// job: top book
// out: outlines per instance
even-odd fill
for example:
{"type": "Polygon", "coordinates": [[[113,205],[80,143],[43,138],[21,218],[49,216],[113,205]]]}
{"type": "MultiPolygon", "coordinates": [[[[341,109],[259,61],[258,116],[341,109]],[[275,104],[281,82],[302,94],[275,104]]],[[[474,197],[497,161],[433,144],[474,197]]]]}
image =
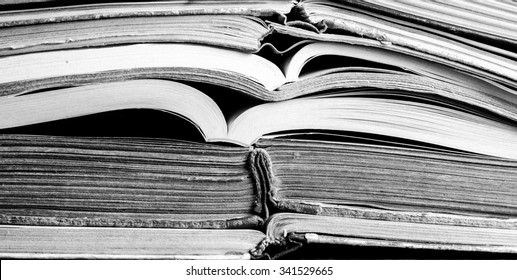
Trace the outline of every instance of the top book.
{"type": "MultiPolygon", "coordinates": [[[[152,1],[0,1],[0,167],[2,171],[0,223],[5,242],[0,244],[0,255],[20,257],[38,256],[132,258],[262,257],[278,249],[290,251],[302,243],[321,243],[515,253],[517,246],[515,190],[512,186],[517,180],[517,20],[514,2],[440,1],[152,1]],[[187,121],[191,131],[157,120],[146,120],[135,110],[137,120],[150,123],[180,139],[192,132],[199,143],[186,143],[146,136],[146,140],[113,136],[108,133],[83,132],[81,125],[76,125],[82,138],[72,137],[75,132],[46,130],[44,123],[77,120],[84,116],[126,111],[132,109],[158,110],[187,121]],[[162,250],[145,236],[155,236],[157,240],[182,240],[162,250]],[[130,245],[136,239],[150,250],[130,245]],[[219,244],[205,241],[215,237],[219,244]]],[[[91,125],[101,131],[102,122],[91,125]]]]}

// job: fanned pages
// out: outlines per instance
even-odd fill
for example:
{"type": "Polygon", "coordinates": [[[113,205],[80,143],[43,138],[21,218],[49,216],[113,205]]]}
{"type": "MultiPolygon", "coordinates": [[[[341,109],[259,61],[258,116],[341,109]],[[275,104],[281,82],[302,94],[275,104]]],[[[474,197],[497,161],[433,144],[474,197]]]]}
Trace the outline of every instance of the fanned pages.
{"type": "Polygon", "coordinates": [[[205,137],[225,137],[227,130],[223,114],[214,102],[205,94],[191,87],[178,83],[160,80],[136,80],[132,81],[93,85],[46,92],[42,94],[23,95],[4,99],[1,105],[5,106],[1,114],[4,123],[3,127],[12,127],[50,121],[102,112],[135,108],[143,108],[161,110],[179,115],[189,120],[198,128],[205,137]]]}

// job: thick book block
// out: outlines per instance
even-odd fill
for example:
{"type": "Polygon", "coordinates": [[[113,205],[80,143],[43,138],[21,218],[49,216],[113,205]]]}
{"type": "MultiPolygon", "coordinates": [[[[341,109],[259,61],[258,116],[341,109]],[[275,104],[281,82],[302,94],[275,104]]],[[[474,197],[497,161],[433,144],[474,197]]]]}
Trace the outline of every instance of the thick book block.
{"type": "Polygon", "coordinates": [[[11,135],[0,135],[1,203],[0,222],[4,224],[33,225],[130,227],[197,228],[255,228],[262,224],[262,206],[257,200],[257,193],[249,173],[246,160],[247,149],[162,140],[90,138],[77,138],[11,135]]]}
{"type": "Polygon", "coordinates": [[[261,140],[257,146],[262,148],[266,185],[269,189],[269,198],[274,205],[285,211],[310,212],[314,214],[341,215],[355,215],[348,208],[333,207],[330,205],[353,205],[378,209],[417,212],[429,212],[505,218],[511,218],[517,215],[516,185],[517,181],[517,162],[513,160],[435,149],[424,150],[409,146],[392,147],[387,144],[340,143],[323,141],[276,140],[261,140]]]}

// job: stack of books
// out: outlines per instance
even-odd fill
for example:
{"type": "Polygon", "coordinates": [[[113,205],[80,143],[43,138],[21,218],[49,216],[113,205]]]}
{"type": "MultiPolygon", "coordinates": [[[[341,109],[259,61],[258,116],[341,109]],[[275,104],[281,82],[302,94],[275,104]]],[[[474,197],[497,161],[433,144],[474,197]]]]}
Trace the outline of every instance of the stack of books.
{"type": "Polygon", "coordinates": [[[308,1],[102,1],[2,0],[0,11],[0,257],[18,258],[243,259],[279,258],[309,244],[321,244],[420,249],[456,252],[517,253],[517,21],[517,4],[509,1],[378,1],[374,0],[308,1]]]}

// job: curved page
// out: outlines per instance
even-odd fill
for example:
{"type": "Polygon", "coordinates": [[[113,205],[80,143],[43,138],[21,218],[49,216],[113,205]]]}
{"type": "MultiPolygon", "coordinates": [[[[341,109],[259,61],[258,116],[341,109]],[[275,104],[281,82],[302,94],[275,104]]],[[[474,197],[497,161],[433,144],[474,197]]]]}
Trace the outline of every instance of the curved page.
{"type": "Polygon", "coordinates": [[[345,98],[304,98],[274,103],[263,104],[250,109],[239,116],[229,126],[228,138],[250,145],[262,136],[269,133],[291,130],[308,130],[312,129],[323,130],[349,131],[376,134],[409,139],[476,153],[513,159],[517,159],[517,129],[512,126],[453,109],[429,104],[398,100],[375,98],[343,97],[345,98]]]}
{"type": "Polygon", "coordinates": [[[35,53],[0,58],[0,83],[21,83],[28,81],[54,78],[56,77],[98,73],[116,70],[125,70],[129,71],[137,69],[178,67],[195,68],[210,70],[218,70],[224,72],[237,73],[249,77],[263,85],[267,90],[274,90],[285,82],[285,77],[278,67],[271,62],[257,55],[237,51],[200,45],[180,44],[138,44],[134,45],[89,49],[84,49],[35,53]]]}
{"type": "Polygon", "coordinates": [[[216,103],[203,93],[191,87],[175,82],[160,80],[133,80],[135,81],[116,82],[78,87],[49,91],[41,93],[4,97],[0,99],[0,128],[7,128],[51,121],[103,112],[125,109],[141,108],[161,110],[176,114],[187,119],[197,127],[205,138],[222,137],[227,134],[226,122],[222,113],[216,103]]]}

